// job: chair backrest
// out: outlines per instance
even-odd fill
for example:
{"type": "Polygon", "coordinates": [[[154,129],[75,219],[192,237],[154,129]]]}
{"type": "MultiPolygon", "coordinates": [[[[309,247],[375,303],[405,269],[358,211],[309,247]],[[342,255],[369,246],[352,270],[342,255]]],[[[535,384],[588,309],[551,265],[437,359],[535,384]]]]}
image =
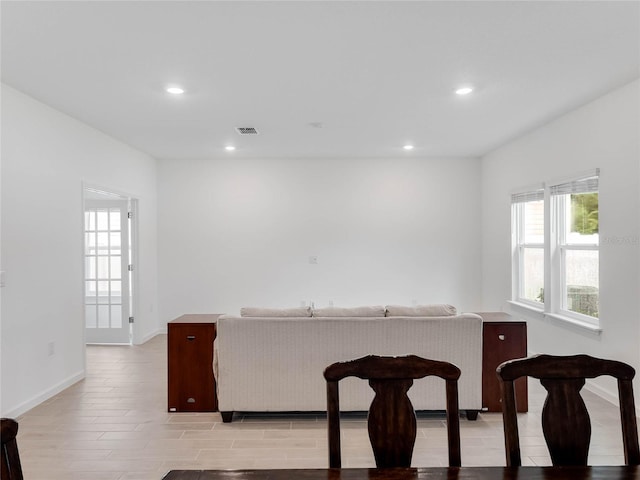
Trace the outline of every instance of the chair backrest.
{"type": "Polygon", "coordinates": [[[3,417],[0,421],[1,461],[0,472],[1,480],[23,480],[23,476],[22,471],[16,438],[18,430],[18,424],[15,420],[3,417]]]}
{"type": "Polygon", "coordinates": [[[636,371],[630,366],[622,362],[596,358],[586,355],[562,356],[538,355],[532,357],[507,361],[498,366],[497,373],[501,389],[507,466],[521,466],[521,458],[515,400],[514,381],[518,378],[525,376],[539,379],[548,393],[542,411],[542,429],[553,464],[558,466],[587,465],[587,460],[591,434],[591,424],[589,415],[582,397],[579,392],[585,383],[585,379],[607,375],[617,378],[625,459],[626,465],[640,465],[640,456],[632,381],[636,371]]]}
{"type": "Polygon", "coordinates": [[[414,380],[429,376],[436,376],[446,380],[446,394],[449,459],[450,466],[461,466],[458,397],[457,381],[460,376],[460,369],[451,363],[425,359],[414,355],[400,357],[368,356],[351,361],[334,363],[325,369],[324,374],[327,384],[327,406],[329,453],[329,464],[331,468],[341,468],[340,435],[340,414],[338,382],[346,377],[356,377],[368,380],[375,393],[368,415],[368,430],[377,468],[410,467],[417,430],[415,412],[407,394],[414,380]]]}

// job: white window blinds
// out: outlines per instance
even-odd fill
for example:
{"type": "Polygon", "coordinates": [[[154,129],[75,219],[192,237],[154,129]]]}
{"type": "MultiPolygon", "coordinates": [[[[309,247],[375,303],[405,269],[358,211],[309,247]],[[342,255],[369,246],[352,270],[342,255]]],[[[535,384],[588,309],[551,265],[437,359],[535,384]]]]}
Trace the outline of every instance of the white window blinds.
{"type": "Polygon", "coordinates": [[[511,196],[511,203],[521,203],[544,200],[544,190],[542,188],[534,190],[523,192],[513,193],[511,196]]]}
{"type": "Polygon", "coordinates": [[[594,171],[576,179],[564,182],[550,185],[550,194],[553,195],[578,194],[583,193],[593,193],[598,192],[599,180],[599,169],[595,169],[594,171]]]}

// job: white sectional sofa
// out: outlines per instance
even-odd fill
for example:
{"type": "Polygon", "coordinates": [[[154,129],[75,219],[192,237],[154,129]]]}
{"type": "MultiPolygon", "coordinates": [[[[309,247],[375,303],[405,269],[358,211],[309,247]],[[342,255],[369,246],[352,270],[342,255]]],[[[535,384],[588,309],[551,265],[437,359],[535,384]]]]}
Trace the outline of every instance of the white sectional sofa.
{"type": "MultiPolygon", "coordinates": [[[[427,358],[451,362],[461,369],[459,384],[459,408],[467,412],[467,418],[475,419],[482,406],[482,318],[474,313],[457,314],[454,307],[445,304],[416,307],[401,306],[318,309],[241,309],[241,316],[222,315],[217,322],[217,336],[214,349],[214,372],[217,385],[218,405],[225,422],[231,421],[233,412],[293,412],[326,411],[326,385],[323,375],[324,368],[335,362],[354,359],[367,355],[402,355],[413,354],[427,358]]],[[[416,410],[445,410],[444,381],[430,377],[415,381],[409,395],[416,410]]],[[[368,411],[374,393],[366,381],[350,378],[340,382],[340,406],[343,411],[368,411]]]]}

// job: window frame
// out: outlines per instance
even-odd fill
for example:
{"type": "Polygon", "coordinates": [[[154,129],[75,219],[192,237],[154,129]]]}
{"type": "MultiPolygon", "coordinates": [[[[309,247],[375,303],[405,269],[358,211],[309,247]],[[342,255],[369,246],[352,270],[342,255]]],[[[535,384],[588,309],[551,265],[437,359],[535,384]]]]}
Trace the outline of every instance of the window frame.
{"type": "Polygon", "coordinates": [[[511,304],[543,315],[550,318],[575,324],[597,333],[601,332],[601,316],[598,306],[598,317],[570,310],[568,304],[566,257],[569,251],[597,251],[598,279],[598,301],[599,303],[600,249],[599,232],[594,242],[572,243],[566,237],[568,217],[567,202],[571,194],[598,193],[598,203],[600,203],[599,184],[600,169],[596,168],[570,177],[530,187],[524,187],[511,193],[512,283],[511,304]],[[525,248],[542,248],[544,257],[543,286],[544,297],[543,302],[534,301],[523,296],[524,278],[524,268],[523,261],[525,248]],[[525,225],[524,204],[528,201],[541,199],[540,190],[544,204],[544,244],[523,242],[525,225]]]}
{"type": "Polygon", "coordinates": [[[600,255],[599,234],[597,242],[581,243],[570,243],[566,236],[567,224],[570,220],[567,203],[571,194],[597,193],[599,202],[599,169],[593,173],[576,177],[571,180],[550,186],[550,201],[552,212],[552,226],[553,234],[551,238],[551,252],[552,250],[550,269],[552,282],[555,282],[550,299],[550,311],[557,315],[570,318],[596,327],[600,327],[600,318],[575,311],[569,309],[567,303],[568,295],[566,277],[567,279],[566,258],[568,251],[594,251],[598,253],[598,278],[600,274],[600,255]],[[588,184],[584,183],[595,177],[595,181],[588,184]],[[555,193],[554,190],[561,190],[562,193],[555,193]]]}
{"type": "MultiPolygon", "coordinates": [[[[524,296],[524,277],[525,273],[524,258],[525,249],[541,249],[543,253],[543,258],[545,255],[545,243],[527,242],[525,232],[525,205],[530,202],[540,201],[544,201],[544,185],[538,185],[512,193],[511,198],[512,222],[512,299],[517,302],[527,305],[535,309],[543,310],[545,303],[529,299],[524,296]]],[[[543,278],[546,270],[546,265],[543,264],[543,278]]],[[[543,224],[547,222],[543,218],[543,224]]],[[[546,211],[544,217],[546,220],[546,211]]]]}

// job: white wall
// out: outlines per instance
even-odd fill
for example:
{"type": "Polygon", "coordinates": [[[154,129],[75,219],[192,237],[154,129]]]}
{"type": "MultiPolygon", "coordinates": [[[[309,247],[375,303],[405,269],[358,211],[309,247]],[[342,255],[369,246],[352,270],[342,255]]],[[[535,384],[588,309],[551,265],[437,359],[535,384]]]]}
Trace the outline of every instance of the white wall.
{"type": "Polygon", "coordinates": [[[628,361],[640,371],[640,172],[640,84],[636,81],[501,148],[481,159],[287,159],[162,161],[158,164],[151,158],[12,89],[2,85],[1,246],[2,270],[6,271],[6,287],[1,289],[1,414],[16,416],[84,375],[82,300],[82,181],[129,194],[140,200],[140,307],[136,328],[137,339],[146,340],[172,319],[184,313],[211,312],[236,313],[241,306],[292,306],[313,300],[318,306],[371,304],[449,302],[465,311],[502,309],[510,295],[510,229],[509,192],[518,187],[600,167],[601,228],[601,270],[601,336],[529,315],[529,350],[554,353],[584,352],[628,361]],[[56,342],[56,354],[47,356],[50,341],[56,342]],[[317,266],[307,262],[310,255],[318,256],[317,266]],[[159,204],[156,211],[156,174],[159,204]]]}
{"type": "Polygon", "coordinates": [[[448,302],[468,312],[480,306],[480,187],[479,159],[396,159],[258,159],[254,160],[160,161],[158,165],[160,321],[165,322],[185,313],[220,312],[237,313],[242,306],[295,306],[312,301],[318,306],[352,306],[374,304],[448,302]],[[318,256],[318,265],[309,264],[309,256],[318,256]]]}
{"type": "Polygon", "coordinates": [[[138,338],[147,338],[157,331],[156,244],[156,165],[155,160],[7,86],[2,85],[2,155],[1,268],[6,271],[6,286],[2,288],[1,319],[1,415],[16,416],[84,376],[84,335],[82,293],[83,284],[82,181],[130,194],[139,199],[140,283],[139,299],[138,338]],[[48,356],[48,342],[55,342],[55,355],[48,356]]]}
{"type": "MultiPolygon", "coordinates": [[[[502,309],[510,296],[510,193],[512,189],[575,174],[596,167],[600,168],[599,208],[600,215],[600,320],[602,332],[599,336],[541,316],[527,315],[523,311],[514,312],[528,319],[529,350],[533,352],[557,354],[585,353],[625,361],[640,370],[640,227],[640,81],[635,81],[592,102],[498,149],[482,159],[483,214],[482,219],[483,300],[485,309],[502,309]]],[[[611,382],[595,382],[595,388],[605,388],[605,394],[614,394],[611,382]]]]}

